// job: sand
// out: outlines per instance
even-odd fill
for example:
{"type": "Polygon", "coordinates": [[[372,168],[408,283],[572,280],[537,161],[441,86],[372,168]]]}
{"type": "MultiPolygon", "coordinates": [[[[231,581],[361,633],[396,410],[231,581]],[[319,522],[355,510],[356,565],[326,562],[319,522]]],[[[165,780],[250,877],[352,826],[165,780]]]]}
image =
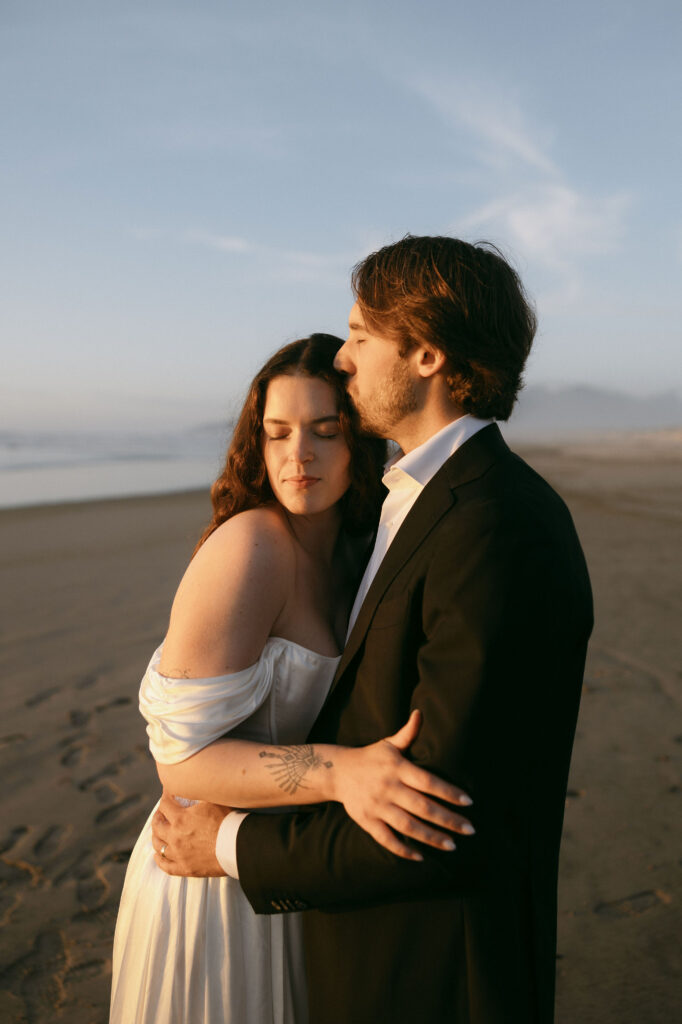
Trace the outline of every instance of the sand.
{"type": "MultiPolygon", "coordinates": [[[[0,834],[0,1021],[11,1023],[65,1020],[72,1024],[102,1024],[107,1018],[112,936],[125,865],[136,836],[159,790],[137,706],[137,687],[151,653],[163,635],[174,590],[209,508],[205,493],[0,511],[0,562],[3,572],[0,659],[3,698],[0,742],[4,802],[0,834]]],[[[680,876],[682,725],[682,444],[633,438],[628,444],[612,440],[526,450],[526,457],[566,497],[584,545],[594,584],[597,622],[590,651],[573,762],[561,861],[557,1024],[664,1024],[681,1019],[682,883],[680,876]]]]}

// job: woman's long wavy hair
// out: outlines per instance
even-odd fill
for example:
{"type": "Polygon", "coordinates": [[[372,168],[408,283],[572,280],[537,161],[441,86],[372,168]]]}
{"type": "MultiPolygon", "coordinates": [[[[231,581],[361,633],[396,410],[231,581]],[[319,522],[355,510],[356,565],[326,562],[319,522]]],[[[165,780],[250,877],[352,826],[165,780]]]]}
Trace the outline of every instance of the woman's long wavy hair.
{"type": "Polygon", "coordinates": [[[386,457],[386,443],[382,440],[361,434],[357,417],[346,393],[343,376],[333,368],[333,360],[344,341],[332,335],[317,333],[286,345],[275,353],[257,374],[250,387],[230,443],[223,470],[211,488],[213,516],[200,538],[194,553],[223,522],[240,512],[275,501],[266,470],[264,456],[263,414],[268,386],[276,377],[300,375],[322,380],[331,385],[336,397],[341,429],[350,450],[350,485],[341,502],[343,527],[347,533],[359,535],[373,531],[378,521],[382,498],[381,479],[382,467],[386,457]]]}

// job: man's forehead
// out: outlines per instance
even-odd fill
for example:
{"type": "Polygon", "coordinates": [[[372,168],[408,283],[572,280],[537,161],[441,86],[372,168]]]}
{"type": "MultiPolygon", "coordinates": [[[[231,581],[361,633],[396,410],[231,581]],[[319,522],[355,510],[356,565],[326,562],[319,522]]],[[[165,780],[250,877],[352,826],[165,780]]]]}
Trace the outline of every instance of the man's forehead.
{"type": "Polygon", "coordinates": [[[366,330],[366,325],[359,305],[356,301],[351,310],[349,316],[349,330],[366,330]]]}

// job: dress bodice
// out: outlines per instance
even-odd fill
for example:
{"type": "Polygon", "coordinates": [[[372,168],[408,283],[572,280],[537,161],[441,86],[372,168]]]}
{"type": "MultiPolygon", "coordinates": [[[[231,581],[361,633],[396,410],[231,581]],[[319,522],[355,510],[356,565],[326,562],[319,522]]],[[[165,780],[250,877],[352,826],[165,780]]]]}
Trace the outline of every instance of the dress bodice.
{"type": "Polygon", "coordinates": [[[325,700],[340,658],[326,656],[279,637],[269,637],[256,663],[242,671],[217,677],[188,679],[167,677],[158,672],[162,646],[154,654],[140,686],[140,711],[146,720],[151,752],[158,762],[169,764],[181,761],[228,733],[232,736],[264,743],[287,744],[301,741],[310,730],[325,700]]]}

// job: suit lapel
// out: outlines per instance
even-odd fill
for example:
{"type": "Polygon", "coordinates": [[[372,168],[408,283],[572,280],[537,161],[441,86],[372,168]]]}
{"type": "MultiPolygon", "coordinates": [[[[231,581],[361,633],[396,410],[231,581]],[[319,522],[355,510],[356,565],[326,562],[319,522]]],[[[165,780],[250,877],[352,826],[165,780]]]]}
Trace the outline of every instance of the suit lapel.
{"type": "Polygon", "coordinates": [[[509,452],[497,426],[493,424],[479,431],[447,460],[425,487],[403,522],[378,569],[366,596],[345,647],[332,686],[333,690],[358,650],[366,634],[378,605],[389,586],[402,567],[424,541],[434,527],[456,501],[456,488],[482,475],[501,454],[509,452]]]}
{"type": "Polygon", "coordinates": [[[355,654],[366,633],[377,606],[395,576],[442,516],[453,505],[453,495],[445,479],[442,486],[436,488],[431,500],[426,502],[422,500],[426,492],[425,488],[403,523],[383,559],[368,591],[345,647],[336,675],[335,682],[339,678],[355,654]]]}

